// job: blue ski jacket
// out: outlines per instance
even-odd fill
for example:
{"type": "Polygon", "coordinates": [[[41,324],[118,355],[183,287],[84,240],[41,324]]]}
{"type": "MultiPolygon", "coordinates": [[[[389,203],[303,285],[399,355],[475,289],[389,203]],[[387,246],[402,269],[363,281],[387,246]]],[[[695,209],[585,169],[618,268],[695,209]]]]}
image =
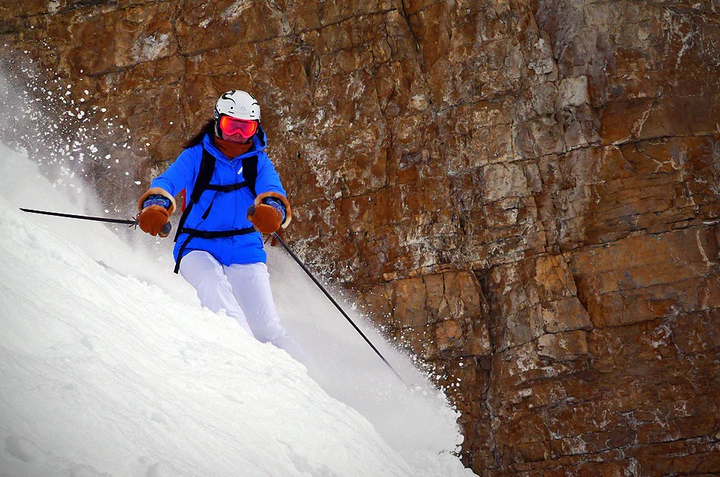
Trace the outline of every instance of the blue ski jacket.
{"type": "MultiPolygon", "coordinates": [[[[204,148],[217,159],[210,184],[227,185],[243,182],[243,158],[257,155],[257,177],[255,183],[255,190],[258,195],[268,192],[278,193],[285,197],[286,193],[272,163],[265,152],[267,141],[264,130],[260,127],[253,139],[253,144],[247,152],[234,158],[228,158],[215,146],[210,134],[206,134],[202,143],[184,150],[167,170],[152,181],[151,187],[160,187],[173,196],[177,195],[182,189],[186,189],[186,197],[190,198],[199,171],[204,148]]],[[[247,210],[254,202],[255,196],[247,186],[234,191],[226,192],[206,190],[191,210],[185,222],[185,228],[207,231],[221,231],[246,228],[254,226],[246,217],[247,210]]],[[[248,234],[217,238],[207,238],[193,237],[188,243],[183,252],[183,256],[194,250],[201,250],[209,252],[223,265],[265,262],[267,258],[261,234],[256,231],[248,234]]],[[[174,247],[174,257],[177,262],[181,245],[187,238],[187,234],[180,234],[174,247]]]]}

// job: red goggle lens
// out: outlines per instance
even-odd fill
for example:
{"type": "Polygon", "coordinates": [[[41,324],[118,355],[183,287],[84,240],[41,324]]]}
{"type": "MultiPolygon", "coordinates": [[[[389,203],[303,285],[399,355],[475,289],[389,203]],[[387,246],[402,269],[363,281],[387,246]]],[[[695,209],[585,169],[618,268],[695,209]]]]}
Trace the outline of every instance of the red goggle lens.
{"type": "Polygon", "coordinates": [[[226,135],[230,136],[238,134],[245,138],[249,138],[257,132],[258,126],[257,121],[251,120],[246,120],[234,118],[227,116],[222,116],[219,123],[220,128],[226,135]]]}

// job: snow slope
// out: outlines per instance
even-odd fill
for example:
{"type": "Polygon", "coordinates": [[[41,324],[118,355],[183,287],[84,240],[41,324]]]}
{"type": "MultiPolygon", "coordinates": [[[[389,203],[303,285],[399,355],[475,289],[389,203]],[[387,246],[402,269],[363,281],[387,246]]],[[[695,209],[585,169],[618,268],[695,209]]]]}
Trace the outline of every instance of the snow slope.
{"type": "Polygon", "coordinates": [[[461,439],[452,410],[445,399],[406,358],[386,344],[356,314],[356,318],[411,386],[401,384],[281,250],[271,249],[269,263],[280,316],[313,357],[307,368],[291,359],[285,352],[248,337],[231,318],[200,308],[191,287],[171,272],[170,244],[133,231],[119,230],[119,236],[101,224],[23,214],[19,206],[83,214],[93,201],[68,199],[39,174],[35,165],[20,154],[0,145],[0,318],[3,331],[0,335],[0,476],[319,476],[472,475],[452,454],[461,439]]]}

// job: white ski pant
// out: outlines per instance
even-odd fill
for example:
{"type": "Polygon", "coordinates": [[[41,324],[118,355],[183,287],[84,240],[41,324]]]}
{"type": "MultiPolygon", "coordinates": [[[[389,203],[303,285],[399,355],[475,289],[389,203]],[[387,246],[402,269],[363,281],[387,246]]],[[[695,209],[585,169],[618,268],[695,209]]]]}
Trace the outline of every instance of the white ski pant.
{"type": "Polygon", "coordinates": [[[234,264],[227,266],[222,265],[210,254],[204,251],[191,251],[181,260],[180,273],[196,290],[202,306],[214,312],[224,309],[227,315],[235,319],[245,331],[262,342],[269,342],[286,351],[298,361],[303,361],[304,351],[282,326],[275,308],[266,264],[261,262],[248,264],[234,264]]]}

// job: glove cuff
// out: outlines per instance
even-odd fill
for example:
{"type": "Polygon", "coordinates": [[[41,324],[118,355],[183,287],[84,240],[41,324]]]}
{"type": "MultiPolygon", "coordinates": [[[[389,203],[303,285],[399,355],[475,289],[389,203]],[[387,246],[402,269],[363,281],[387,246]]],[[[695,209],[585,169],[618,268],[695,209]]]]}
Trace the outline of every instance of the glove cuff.
{"type": "Polygon", "coordinates": [[[290,205],[286,197],[281,194],[274,192],[267,192],[260,194],[256,197],[254,202],[255,206],[260,205],[264,199],[270,197],[275,198],[281,201],[285,207],[286,216],[284,222],[281,224],[282,228],[286,228],[289,224],[291,220],[292,216],[291,209],[290,205]]]}
{"type": "Polygon", "coordinates": [[[148,190],[142,195],[138,201],[138,211],[142,211],[144,202],[149,196],[154,195],[160,195],[170,200],[171,205],[168,210],[168,214],[171,216],[176,208],[176,203],[174,197],[168,192],[161,188],[157,187],[153,187],[148,190]]]}

